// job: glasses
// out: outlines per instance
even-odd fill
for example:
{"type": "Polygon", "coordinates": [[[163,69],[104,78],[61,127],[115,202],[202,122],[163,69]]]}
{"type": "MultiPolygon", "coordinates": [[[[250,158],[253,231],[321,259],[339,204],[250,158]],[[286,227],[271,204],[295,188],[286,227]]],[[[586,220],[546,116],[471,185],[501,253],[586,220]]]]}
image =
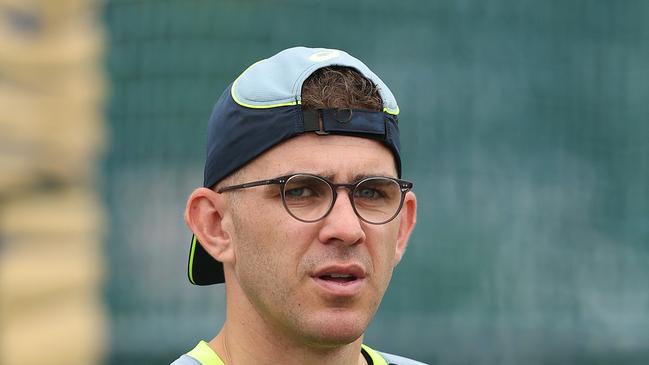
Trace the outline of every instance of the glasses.
{"type": "Polygon", "coordinates": [[[386,224],[395,218],[401,209],[406,193],[412,189],[413,184],[407,181],[389,177],[367,177],[352,183],[344,184],[336,184],[320,176],[304,173],[298,173],[272,179],[250,182],[242,184],[224,187],[216,191],[219,193],[265,185],[280,185],[282,201],[286,210],[291,216],[300,221],[309,223],[318,221],[326,217],[332,209],[337,197],[337,190],[342,187],[348,189],[351,203],[354,211],[361,220],[371,224],[386,224]]]}

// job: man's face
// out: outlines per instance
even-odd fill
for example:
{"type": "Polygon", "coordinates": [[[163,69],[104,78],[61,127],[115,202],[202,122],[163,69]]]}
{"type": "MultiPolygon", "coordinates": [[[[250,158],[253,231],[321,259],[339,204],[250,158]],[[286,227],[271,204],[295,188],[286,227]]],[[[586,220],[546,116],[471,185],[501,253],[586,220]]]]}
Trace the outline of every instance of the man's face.
{"type": "MultiPolygon", "coordinates": [[[[326,347],[353,342],[363,334],[375,312],[388,285],[394,267],[401,258],[414,220],[415,199],[413,193],[408,193],[401,214],[388,224],[374,225],[361,221],[354,212],[346,190],[339,190],[337,199],[329,215],[320,221],[312,223],[304,223],[290,216],[283,207],[278,185],[269,185],[225,193],[238,195],[232,199],[230,208],[232,227],[230,234],[235,259],[226,269],[231,274],[227,278],[228,294],[239,308],[248,308],[249,319],[261,321],[272,331],[281,333],[297,341],[326,347]],[[348,275],[344,278],[336,278],[340,275],[348,275]]],[[[237,178],[237,183],[273,178],[299,172],[311,173],[325,177],[336,183],[348,183],[356,180],[358,176],[397,176],[393,159],[389,150],[378,142],[357,137],[304,135],[292,139],[270,150],[249,164],[237,178]]]]}

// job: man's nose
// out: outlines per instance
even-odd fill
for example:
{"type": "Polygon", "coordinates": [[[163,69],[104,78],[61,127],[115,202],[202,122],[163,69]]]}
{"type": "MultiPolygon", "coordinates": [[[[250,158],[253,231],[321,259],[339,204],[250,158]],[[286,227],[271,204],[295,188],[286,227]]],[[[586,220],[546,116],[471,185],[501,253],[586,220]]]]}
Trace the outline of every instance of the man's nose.
{"type": "Polygon", "coordinates": [[[366,236],[360,219],[355,212],[350,199],[350,195],[346,189],[342,188],[338,191],[336,199],[330,213],[324,218],[322,228],[319,234],[319,238],[321,242],[326,243],[333,241],[339,241],[349,245],[359,243],[364,241],[366,236]]]}

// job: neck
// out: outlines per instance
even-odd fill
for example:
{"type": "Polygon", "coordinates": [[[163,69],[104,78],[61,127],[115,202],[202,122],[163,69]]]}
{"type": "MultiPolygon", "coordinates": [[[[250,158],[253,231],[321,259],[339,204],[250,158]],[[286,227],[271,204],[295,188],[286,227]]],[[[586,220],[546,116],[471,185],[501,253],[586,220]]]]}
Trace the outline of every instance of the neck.
{"type": "Polygon", "coordinates": [[[236,335],[229,330],[227,322],[218,335],[209,342],[210,347],[216,352],[226,365],[269,365],[273,364],[298,365],[308,364],[327,365],[367,365],[361,351],[361,344],[360,340],[351,344],[329,349],[314,349],[301,346],[288,346],[280,344],[271,337],[248,336],[242,337],[236,335]]]}
{"type": "Polygon", "coordinates": [[[284,333],[281,328],[275,327],[260,315],[246,299],[241,303],[231,303],[232,296],[229,295],[227,301],[227,313],[225,322],[218,335],[209,342],[210,347],[216,352],[226,365],[273,365],[277,364],[292,365],[314,364],[319,365],[368,365],[361,352],[362,336],[351,343],[339,345],[325,345],[309,343],[300,338],[292,338],[284,333]]]}

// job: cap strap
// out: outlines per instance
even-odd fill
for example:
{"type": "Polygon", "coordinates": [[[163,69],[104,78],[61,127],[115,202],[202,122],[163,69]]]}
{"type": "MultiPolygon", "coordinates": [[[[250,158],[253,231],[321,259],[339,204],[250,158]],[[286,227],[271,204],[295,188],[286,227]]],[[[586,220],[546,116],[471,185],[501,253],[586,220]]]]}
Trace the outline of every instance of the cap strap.
{"type": "Polygon", "coordinates": [[[365,135],[374,135],[375,138],[386,139],[386,124],[389,120],[395,122],[394,118],[390,118],[389,114],[379,111],[374,111],[358,109],[310,109],[303,111],[304,132],[312,131],[321,135],[332,134],[365,135]]]}

